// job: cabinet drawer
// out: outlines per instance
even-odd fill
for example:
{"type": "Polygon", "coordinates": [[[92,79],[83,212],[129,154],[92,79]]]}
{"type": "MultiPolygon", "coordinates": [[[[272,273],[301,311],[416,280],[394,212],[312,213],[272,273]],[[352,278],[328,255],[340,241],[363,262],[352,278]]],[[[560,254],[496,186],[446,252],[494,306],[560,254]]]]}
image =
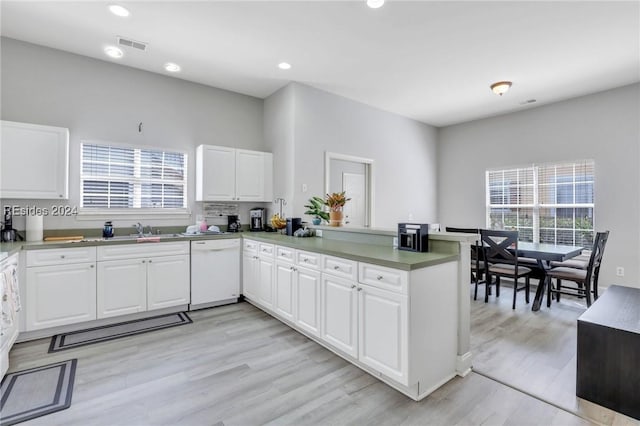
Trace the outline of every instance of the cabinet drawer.
{"type": "Polygon", "coordinates": [[[256,254],[258,250],[258,242],[257,242],[253,240],[246,240],[245,238],[243,245],[243,251],[246,253],[256,254]]]}
{"type": "Polygon", "coordinates": [[[276,255],[276,259],[285,261],[293,263],[295,258],[295,250],[287,247],[280,246],[276,246],[275,252],[276,251],[275,257],[276,255]]]}
{"type": "Polygon", "coordinates": [[[27,251],[26,261],[27,267],[54,265],[71,264],[89,262],[96,262],[96,247],[81,247],[79,248],[74,248],[31,250],[27,251]]]}
{"type": "Polygon", "coordinates": [[[263,243],[259,243],[259,253],[261,256],[272,257],[273,257],[275,249],[273,244],[263,243]]]}
{"type": "Polygon", "coordinates": [[[322,268],[323,272],[328,273],[333,275],[350,279],[357,280],[357,262],[346,259],[330,256],[322,256],[322,268]]]}
{"type": "Polygon", "coordinates": [[[405,295],[408,294],[408,272],[371,264],[361,263],[359,265],[359,282],[365,284],[378,288],[391,291],[405,295]]]}
{"type": "Polygon", "coordinates": [[[313,269],[319,269],[321,264],[321,255],[316,253],[309,252],[303,251],[296,251],[296,262],[298,265],[307,267],[313,269]]]}
{"type": "Polygon", "coordinates": [[[188,241],[180,242],[156,243],[136,243],[120,245],[106,246],[101,246],[97,248],[97,261],[139,258],[144,258],[156,256],[163,256],[185,254],[190,254],[190,246],[188,241]]]}

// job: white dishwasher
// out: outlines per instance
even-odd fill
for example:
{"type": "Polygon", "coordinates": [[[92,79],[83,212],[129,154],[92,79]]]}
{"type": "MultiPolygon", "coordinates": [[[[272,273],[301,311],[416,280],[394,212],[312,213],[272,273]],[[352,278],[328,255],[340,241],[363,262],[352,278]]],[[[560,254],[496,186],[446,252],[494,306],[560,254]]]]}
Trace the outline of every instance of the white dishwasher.
{"type": "Polygon", "coordinates": [[[191,310],[237,302],[240,292],[240,238],[229,239],[191,240],[191,310]]]}

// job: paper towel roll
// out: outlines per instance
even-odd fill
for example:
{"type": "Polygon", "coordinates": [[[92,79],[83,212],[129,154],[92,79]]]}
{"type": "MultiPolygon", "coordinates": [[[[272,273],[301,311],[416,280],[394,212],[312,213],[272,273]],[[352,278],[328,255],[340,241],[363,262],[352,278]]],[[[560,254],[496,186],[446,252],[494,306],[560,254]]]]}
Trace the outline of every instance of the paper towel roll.
{"type": "Polygon", "coordinates": [[[43,215],[28,215],[26,218],[26,241],[43,241],[43,215]]]}

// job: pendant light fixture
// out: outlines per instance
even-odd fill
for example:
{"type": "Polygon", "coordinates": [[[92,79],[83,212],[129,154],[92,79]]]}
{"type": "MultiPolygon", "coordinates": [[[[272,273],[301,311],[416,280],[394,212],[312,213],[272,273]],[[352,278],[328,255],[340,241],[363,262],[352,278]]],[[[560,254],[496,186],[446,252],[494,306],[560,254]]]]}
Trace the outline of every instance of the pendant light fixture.
{"type": "Polygon", "coordinates": [[[500,81],[494,83],[490,85],[491,90],[496,94],[500,96],[501,96],[509,90],[513,82],[509,81],[500,81]]]}

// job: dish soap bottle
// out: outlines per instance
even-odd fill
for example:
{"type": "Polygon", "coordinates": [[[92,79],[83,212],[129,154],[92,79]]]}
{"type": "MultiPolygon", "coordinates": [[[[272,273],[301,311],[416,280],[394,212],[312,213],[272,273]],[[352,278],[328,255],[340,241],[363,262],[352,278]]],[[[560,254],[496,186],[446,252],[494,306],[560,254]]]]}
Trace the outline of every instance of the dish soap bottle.
{"type": "Polygon", "coordinates": [[[108,222],[105,222],[102,233],[104,239],[105,238],[109,238],[113,237],[113,229],[112,222],[110,221],[106,221],[108,222]]]}
{"type": "Polygon", "coordinates": [[[207,223],[206,218],[203,218],[201,222],[200,221],[200,226],[199,230],[202,234],[203,233],[207,232],[208,228],[208,227],[207,223]]]}

